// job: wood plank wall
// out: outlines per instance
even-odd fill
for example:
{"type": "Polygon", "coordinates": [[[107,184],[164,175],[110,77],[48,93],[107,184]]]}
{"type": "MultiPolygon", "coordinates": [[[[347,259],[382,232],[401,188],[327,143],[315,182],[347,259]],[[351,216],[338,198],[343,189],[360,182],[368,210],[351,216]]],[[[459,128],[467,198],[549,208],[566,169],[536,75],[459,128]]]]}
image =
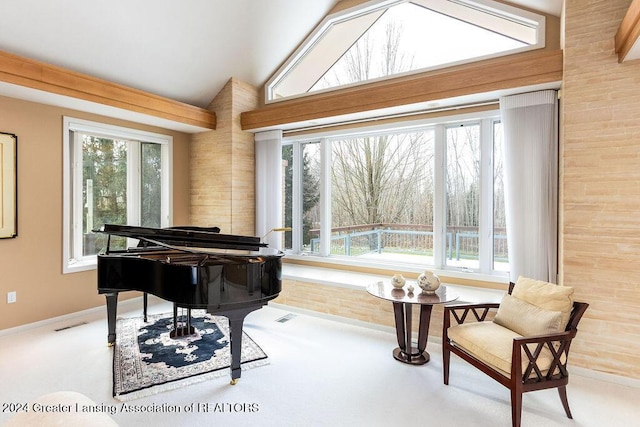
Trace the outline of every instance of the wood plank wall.
{"type": "Polygon", "coordinates": [[[590,303],[577,338],[572,347],[572,363],[596,370],[640,379],[640,248],[640,114],[640,59],[620,64],[614,48],[614,36],[632,0],[571,0],[566,2],[565,20],[564,75],[561,103],[562,112],[561,163],[561,241],[560,277],[562,284],[576,287],[576,298],[590,303]]]}
{"type": "Polygon", "coordinates": [[[192,136],[190,154],[190,179],[191,221],[193,225],[221,227],[221,233],[234,234],[253,235],[255,230],[255,210],[254,137],[252,133],[242,131],[240,127],[240,112],[256,108],[258,96],[257,89],[232,77],[207,108],[217,114],[217,130],[199,133],[192,136]]]}
{"type": "MultiPolygon", "coordinates": [[[[296,280],[284,279],[282,293],[274,301],[276,303],[325,314],[378,325],[388,327],[390,332],[395,331],[394,315],[392,303],[370,295],[363,289],[355,289],[336,287],[296,280]]],[[[443,320],[443,305],[434,305],[429,328],[429,343],[441,343],[443,320]]],[[[419,307],[414,306],[412,320],[412,328],[414,339],[417,339],[417,333],[419,326],[419,307]]],[[[390,335],[389,348],[390,353],[398,345],[394,336],[390,335]]]]}

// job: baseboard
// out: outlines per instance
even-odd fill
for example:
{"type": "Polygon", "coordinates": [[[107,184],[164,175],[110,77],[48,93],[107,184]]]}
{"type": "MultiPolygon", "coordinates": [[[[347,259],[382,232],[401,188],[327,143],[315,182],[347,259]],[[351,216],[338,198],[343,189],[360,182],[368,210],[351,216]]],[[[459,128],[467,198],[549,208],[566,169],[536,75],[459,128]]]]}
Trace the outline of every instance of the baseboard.
{"type": "Polygon", "coordinates": [[[581,367],[572,366],[568,368],[571,374],[587,378],[629,387],[640,389],[640,379],[629,378],[618,375],[590,369],[581,367]]]}
{"type": "Polygon", "coordinates": [[[346,317],[324,313],[308,309],[282,304],[271,302],[269,302],[268,306],[282,310],[307,315],[313,317],[324,319],[366,328],[391,333],[395,335],[395,328],[391,327],[346,317]]]}
{"type": "MultiPolygon", "coordinates": [[[[48,325],[72,320],[81,317],[83,317],[99,313],[103,313],[106,320],[106,308],[104,305],[80,311],[35,322],[6,329],[0,330],[0,337],[6,336],[26,331],[48,325]]],[[[133,309],[136,307],[142,307],[142,296],[140,296],[118,302],[118,307],[126,310],[133,309]]]]}

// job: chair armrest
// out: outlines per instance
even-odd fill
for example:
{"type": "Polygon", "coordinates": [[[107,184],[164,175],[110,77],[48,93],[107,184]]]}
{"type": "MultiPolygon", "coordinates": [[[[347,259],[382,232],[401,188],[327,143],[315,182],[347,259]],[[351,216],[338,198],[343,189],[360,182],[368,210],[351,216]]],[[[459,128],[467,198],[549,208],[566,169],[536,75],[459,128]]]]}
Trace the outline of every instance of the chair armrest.
{"type": "Polygon", "coordinates": [[[499,307],[499,303],[471,303],[467,304],[462,304],[444,305],[444,327],[445,331],[450,325],[451,315],[456,320],[457,324],[463,324],[467,319],[469,314],[473,314],[474,319],[479,322],[487,320],[487,316],[491,309],[496,309],[499,307]]]}
{"type": "Polygon", "coordinates": [[[550,334],[531,336],[514,338],[514,341],[521,345],[529,344],[534,343],[543,343],[552,342],[569,341],[575,337],[577,331],[571,330],[569,331],[565,331],[553,334],[550,334]]]}
{"type": "Polygon", "coordinates": [[[523,360],[527,361],[526,369],[522,370],[522,365],[517,363],[512,363],[512,378],[522,378],[523,382],[537,382],[568,377],[568,372],[566,368],[569,350],[572,339],[576,336],[577,330],[571,330],[553,334],[514,338],[512,352],[512,360],[523,360]],[[553,358],[549,367],[545,374],[538,364],[538,359],[544,350],[548,350],[548,354],[553,358]]]}

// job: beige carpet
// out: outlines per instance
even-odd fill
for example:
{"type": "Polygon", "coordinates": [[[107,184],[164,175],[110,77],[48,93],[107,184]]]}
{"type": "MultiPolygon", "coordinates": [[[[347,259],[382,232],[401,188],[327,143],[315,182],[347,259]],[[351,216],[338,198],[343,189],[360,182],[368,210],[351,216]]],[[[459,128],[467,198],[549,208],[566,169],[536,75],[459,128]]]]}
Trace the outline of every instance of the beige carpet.
{"type": "MultiPolygon", "coordinates": [[[[394,360],[391,353],[396,343],[392,331],[369,328],[298,314],[283,322],[279,321],[291,311],[268,307],[248,315],[244,329],[269,355],[270,365],[244,372],[237,385],[229,386],[229,375],[130,402],[120,402],[112,398],[112,349],[106,346],[106,313],[101,310],[10,335],[0,334],[0,404],[32,401],[43,394],[64,390],[80,392],[104,408],[114,408],[113,418],[120,426],[211,426],[389,426],[404,425],[439,426],[510,426],[509,391],[456,358],[452,360],[450,386],[443,386],[441,355],[437,343],[430,342],[431,361],[425,366],[409,366],[394,360]]],[[[574,417],[573,421],[566,418],[556,391],[549,390],[525,394],[523,405],[523,426],[626,426],[640,419],[640,390],[573,374],[568,387],[568,397],[574,417]]],[[[139,314],[139,301],[121,305],[119,316],[128,317],[139,314]]],[[[167,303],[154,303],[150,312],[161,313],[171,310],[167,303]]],[[[7,411],[0,411],[0,425],[13,415],[7,411]]]]}

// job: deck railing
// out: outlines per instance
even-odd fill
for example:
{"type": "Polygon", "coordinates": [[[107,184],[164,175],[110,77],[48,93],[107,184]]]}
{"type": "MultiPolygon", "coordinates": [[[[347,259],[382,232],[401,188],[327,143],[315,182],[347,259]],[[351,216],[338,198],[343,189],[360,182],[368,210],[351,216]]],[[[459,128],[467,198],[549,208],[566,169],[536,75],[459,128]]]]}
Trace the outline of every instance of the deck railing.
{"type": "MultiPolygon", "coordinates": [[[[427,226],[418,226],[413,228],[422,228],[422,230],[408,229],[409,225],[399,225],[397,229],[391,225],[386,228],[378,228],[381,224],[337,228],[332,230],[331,243],[331,253],[349,256],[355,256],[367,253],[379,253],[388,252],[433,255],[433,231],[426,231],[427,226]]],[[[446,251],[448,259],[477,259],[479,248],[479,234],[471,227],[457,228],[446,231],[447,244],[446,251]]],[[[507,261],[507,240],[503,230],[497,229],[494,235],[494,259],[507,261]]],[[[316,237],[310,240],[310,252],[318,252],[320,239],[316,237]]]]}

